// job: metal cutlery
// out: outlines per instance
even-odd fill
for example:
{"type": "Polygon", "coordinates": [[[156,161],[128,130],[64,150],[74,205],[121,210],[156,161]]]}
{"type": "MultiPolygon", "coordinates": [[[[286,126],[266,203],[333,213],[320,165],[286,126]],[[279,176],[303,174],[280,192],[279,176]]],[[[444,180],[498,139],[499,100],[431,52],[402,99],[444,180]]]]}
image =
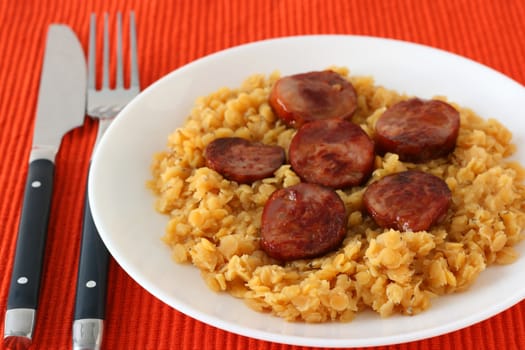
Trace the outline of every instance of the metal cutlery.
{"type": "MultiPolygon", "coordinates": [[[[92,218],[89,203],[87,189],[84,210],[81,250],[76,291],[75,308],[73,328],[73,349],[100,349],[103,332],[103,321],[105,317],[107,274],[109,259],[109,254],[100,237],[92,218]]],[[[104,29],[102,86],[101,90],[96,90],[96,65],[95,61],[96,43],[96,16],[92,13],[90,23],[90,34],[88,63],[87,115],[99,120],[98,131],[95,145],[95,149],[107,128],[124,106],[140,92],[137,58],[136,35],[134,12],[131,12],[129,20],[130,26],[130,83],[128,88],[124,87],[122,43],[122,24],[121,15],[117,13],[117,29],[116,52],[117,59],[116,74],[116,87],[112,90],[109,85],[109,42],[108,15],[104,15],[104,29]]]]}
{"type": "Polygon", "coordinates": [[[8,299],[4,328],[4,346],[12,348],[22,349],[30,346],[38,307],[39,292],[44,259],[44,254],[54,181],[55,156],[60,146],[63,135],[72,129],[83,124],[85,113],[86,79],[86,65],[83,50],[76,36],[70,28],[64,25],[51,25],[48,30],[45,54],[40,83],[33,140],[26,183],[8,299]]]}

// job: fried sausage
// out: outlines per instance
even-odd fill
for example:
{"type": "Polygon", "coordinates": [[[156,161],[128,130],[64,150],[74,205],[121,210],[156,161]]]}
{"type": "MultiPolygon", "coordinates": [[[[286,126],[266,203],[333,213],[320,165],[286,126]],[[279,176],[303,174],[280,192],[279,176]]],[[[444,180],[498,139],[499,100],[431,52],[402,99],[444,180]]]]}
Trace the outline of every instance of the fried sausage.
{"type": "Polygon", "coordinates": [[[261,247],[269,256],[282,261],[286,261],[316,257],[326,253],[338,247],[346,236],[346,211],[343,202],[336,192],[327,188],[315,184],[303,183],[275,191],[268,200],[263,210],[261,226],[261,247]]]}
{"type": "Polygon", "coordinates": [[[219,138],[209,143],[205,150],[204,155],[206,162],[206,166],[218,172],[228,179],[241,183],[250,183],[270,176],[284,163],[285,157],[284,149],[278,146],[272,146],[259,143],[251,142],[242,138],[234,137],[228,137],[226,138],[219,138]]]}
{"type": "Polygon", "coordinates": [[[336,72],[327,70],[329,71],[317,71],[283,77],[277,81],[272,89],[269,99],[269,103],[279,118],[280,118],[289,126],[296,128],[301,127],[304,123],[315,120],[330,118],[350,118],[357,108],[357,97],[356,92],[352,84],[336,72]]]}
{"type": "Polygon", "coordinates": [[[391,228],[403,231],[419,231],[428,230],[431,226],[440,222],[446,215],[451,202],[451,192],[446,183],[438,177],[421,171],[410,170],[394,174],[388,175],[368,186],[363,195],[363,202],[366,209],[378,225],[384,228],[391,228]]]}
{"type": "Polygon", "coordinates": [[[290,144],[289,151],[289,158],[292,168],[304,181],[318,184],[334,188],[340,188],[362,184],[372,172],[374,163],[374,143],[358,125],[342,119],[327,119],[310,122],[302,126],[295,134],[290,144]]]}
{"type": "Polygon", "coordinates": [[[448,103],[436,100],[424,100],[417,98],[413,98],[398,103],[388,108],[378,120],[375,126],[375,139],[377,148],[383,153],[390,152],[398,154],[400,160],[412,162],[423,162],[445,156],[454,150],[459,131],[460,121],[459,112],[448,103]]]}

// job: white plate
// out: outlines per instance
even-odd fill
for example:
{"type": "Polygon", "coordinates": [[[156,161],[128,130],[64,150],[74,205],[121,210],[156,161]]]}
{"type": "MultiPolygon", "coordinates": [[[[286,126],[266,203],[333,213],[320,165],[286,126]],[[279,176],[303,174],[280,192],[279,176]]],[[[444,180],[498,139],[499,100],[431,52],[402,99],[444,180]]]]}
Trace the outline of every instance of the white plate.
{"type": "Polygon", "coordinates": [[[493,316],[525,298],[525,283],[522,277],[525,270],[525,243],[518,247],[521,256],[517,262],[509,266],[489,267],[468,292],[436,298],[429,310],[417,316],[396,316],[384,319],[372,312],[361,313],[352,323],[303,324],[287,322],[275,317],[253,311],[241,301],[226,294],[217,294],[207,289],[197,268],[175,264],[171,259],[169,249],[160,241],[168,218],[154,212],[154,196],[144,186],[150,175],[150,166],[153,154],[165,148],[168,135],[185,120],[197,96],[206,95],[223,86],[236,87],[248,76],[255,73],[269,73],[277,69],[286,74],[322,69],[331,65],[348,66],[354,75],[372,75],[377,83],[389,88],[426,98],[445,94],[450,100],[471,108],[485,118],[496,117],[514,132],[514,142],[522,145],[516,157],[525,165],[525,116],[523,110],[525,87],[491,69],[462,57],[424,46],[386,39],[355,36],[304,36],[269,40],[237,47],[202,58],[169,74],[148,88],[126,107],[108,130],[93,159],[89,183],[89,192],[94,218],[101,235],[111,254],[127,273],[150,293],[174,308],[196,319],[225,330],[255,338],[289,344],[328,347],[358,347],[400,343],[436,336],[468,326],[493,316]]]}

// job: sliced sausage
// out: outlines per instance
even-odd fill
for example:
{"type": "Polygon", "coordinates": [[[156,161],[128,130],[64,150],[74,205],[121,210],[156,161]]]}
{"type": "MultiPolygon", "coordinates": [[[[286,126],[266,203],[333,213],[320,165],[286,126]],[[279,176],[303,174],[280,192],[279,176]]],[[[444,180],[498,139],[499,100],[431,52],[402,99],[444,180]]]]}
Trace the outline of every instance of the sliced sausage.
{"type": "Polygon", "coordinates": [[[440,222],[446,215],[451,201],[451,192],[446,183],[437,176],[419,171],[411,170],[389,175],[368,186],[364,193],[363,200],[365,208],[380,227],[391,228],[403,231],[420,231],[427,230],[433,225],[440,222]]]}
{"type": "Polygon", "coordinates": [[[298,128],[307,122],[320,119],[332,118],[336,117],[343,118],[348,118],[352,116],[357,106],[357,97],[356,92],[352,84],[338,73],[329,71],[317,71],[288,76],[280,79],[275,83],[270,95],[269,102],[276,114],[280,118],[289,126],[298,128]]]}
{"type": "Polygon", "coordinates": [[[251,142],[242,138],[234,137],[219,138],[209,143],[205,150],[204,155],[206,162],[206,166],[218,172],[228,179],[241,183],[250,183],[270,176],[284,163],[285,157],[284,149],[278,146],[272,146],[259,143],[251,142]]]}
{"type": "Polygon", "coordinates": [[[383,152],[397,153],[401,161],[421,162],[445,156],[454,150],[459,130],[460,121],[459,112],[448,103],[436,100],[424,100],[415,98],[397,103],[386,110],[378,120],[375,126],[375,136],[376,146],[383,152]]]}
{"type": "Polygon", "coordinates": [[[288,261],[297,259],[312,258],[326,253],[338,247],[346,236],[346,212],[344,204],[335,191],[318,185],[306,183],[300,183],[293,186],[275,191],[268,200],[263,210],[261,226],[261,247],[269,256],[282,261],[288,261]]]}
{"type": "Polygon", "coordinates": [[[302,126],[293,137],[289,149],[289,158],[292,168],[304,181],[318,184],[334,188],[341,188],[360,184],[366,180],[373,170],[374,160],[374,143],[358,125],[342,119],[328,119],[310,122],[302,126]]]}

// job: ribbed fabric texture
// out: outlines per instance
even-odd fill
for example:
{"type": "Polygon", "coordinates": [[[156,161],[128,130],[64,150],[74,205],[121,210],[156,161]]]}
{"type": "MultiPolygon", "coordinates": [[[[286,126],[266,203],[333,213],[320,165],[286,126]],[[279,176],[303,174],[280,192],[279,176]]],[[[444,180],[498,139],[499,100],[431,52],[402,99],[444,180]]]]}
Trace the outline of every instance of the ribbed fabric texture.
{"type": "MultiPolygon", "coordinates": [[[[495,69],[521,83],[525,84],[525,2],[521,0],[492,1],[488,0],[264,0],[39,0],[0,1],[0,151],[0,310],[5,310],[28,160],[31,144],[39,81],[47,28],[50,23],[63,23],[71,26],[87,50],[90,12],[98,14],[135,11],[137,25],[141,87],[145,88],[167,73],[202,56],[237,45],[263,39],[292,35],[330,33],[367,35],[399,39],[432,46],[465,56],[495,69]]],[[[87,118],[84,127],[73,131],[65,136],[56,161],[56,174],[39,309],[33,349],[71,349],[71,329],[79,249],[83,197],[91,149],[96,133],[96,123],[87,118]]],[[[131,279],[113,260],[110,267],[107,315],[104,343],[104,349],[263,350],[301,350],[307,347],[285,345],[252,339],[220,330],[185,316],[154,298],[131,279]]],[[[412,343],[371,348],[379,350],[525,349],[525,301],[488,320],[449,334],[412,343]]]]}

